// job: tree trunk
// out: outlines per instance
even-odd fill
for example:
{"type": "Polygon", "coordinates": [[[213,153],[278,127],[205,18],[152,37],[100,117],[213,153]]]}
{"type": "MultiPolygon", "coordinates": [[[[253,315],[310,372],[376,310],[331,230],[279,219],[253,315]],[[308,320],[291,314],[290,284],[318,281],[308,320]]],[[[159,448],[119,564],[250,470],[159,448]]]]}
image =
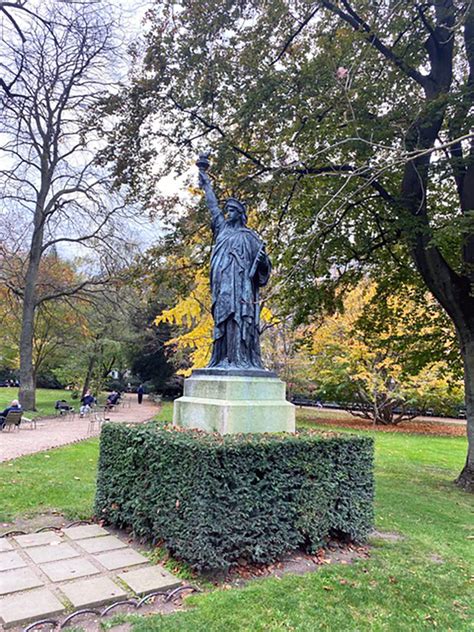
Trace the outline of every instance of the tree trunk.
{"type": "MultiPolygon", "coordinates": [[[[36,207],[34,225],[24,289],[22,319],[20,342],[20,384],[19,397],[20,403],[24,410],[35,410],[36,382],[33,361],[33,346],[35,313],[37,305],[36,287],[41,259],[44,231],[44,223],[42,210],[44,205],[44,193],[41,191],[36,207]]],[[[45,188],[43,181],[43,189],[45,188]]]]}
{"type": "Polygon", "coordinates": [[[36,404],[36,384],[35,373],[33,363],[33,351],[34,325],[36,306],[36,284],[41,256],[41,246],[43,233],[42,229],[34,232],[25,282],[23,301],[22,320],[20,340],[20,381],[19,398],[21,406],[25,410],[35,410],[36,404]]]}
{"type": "Polygon", "coordinates": [[[469,335],[461,334],[461,350],[464,366],[465,399],[466,407],[467,427],[468,449],[465,466],[456,481],[459,486],[469,492],[474,492],[474,335],[469,335]]]}
{"type": "Polygon", "coordinates": [[[90,385],[96,358],[94,354],[90,356],[86,374],[83,385],[82,392],[82,397],[84,396],[86,392],[90,389],[90,385]]]}
{"type": "Polygon", "coordinates": [[[33,362],[33,344],[35,307],[34,292],[27,292],[25,287],[25,294],[23,303],[22,322],[20,341],[20,379],[19,400],[21,405],[24,410],[35,410],[35,396],[36,386],[34,377],[33,362]]]}

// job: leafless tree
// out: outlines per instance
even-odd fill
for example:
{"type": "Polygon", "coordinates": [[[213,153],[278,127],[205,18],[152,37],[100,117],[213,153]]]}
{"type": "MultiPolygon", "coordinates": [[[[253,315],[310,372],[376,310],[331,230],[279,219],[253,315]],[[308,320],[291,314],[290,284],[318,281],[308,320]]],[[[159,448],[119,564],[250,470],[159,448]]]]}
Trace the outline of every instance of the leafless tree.
{"type": "Polygon", "coordinates": [[[21,296],[23,305],[20,347],[20,400],[26,409],[35,407],[35,388],[32,361],[35,310],[46,301],[100,289],[115,272],[127,249],[121,223],[132,211],[110,192],[108,175],[96,165],[94,160],[100,141],[92,128],[88,114],[107,89],[106,78],[114,59],[113,28],[103,2],[94,4],[65,4],[55,2],[42,9],[42,20],[33,20],[21,48],[6,44],[11,62],[21,68],[15,87],[18,98],[5,93],[0,100],[3,110],[0,121],[0,194],[3,200],[0,234],[1,277],[11,290],[21,296]],[[65,244],[90,265],[83,265],[82,279],[71,285],[65,283],[39,289],[37,281],[41,262],[45,255],[65,244]],[[7,262],[15,262],[15,269],[10,269],[7,262]],[[18,270],[18,260],[24,263],[18,270]]]}

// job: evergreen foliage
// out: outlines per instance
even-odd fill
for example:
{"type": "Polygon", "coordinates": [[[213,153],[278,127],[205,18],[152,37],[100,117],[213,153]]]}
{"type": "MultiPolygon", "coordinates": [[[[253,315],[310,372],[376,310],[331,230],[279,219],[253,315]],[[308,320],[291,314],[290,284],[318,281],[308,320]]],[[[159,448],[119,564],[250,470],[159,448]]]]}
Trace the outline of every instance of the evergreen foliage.
{"type": "Polygon", "coordinates": [[[187,562],[200,571],[224,570],[242,560],[252,563],[270,563],[288,551],[301,547],[313,552],[332,535],[358,541],[365,539],[373,525],[373,439],[347,435],[304,433],[293,435],[235,435],[221,436],[154,426],[130,427],[108,423],[102,431],[95,510],[98,516],[116,527],[131,527],[135,535],[164,543],[172,555],[187,562]]]}

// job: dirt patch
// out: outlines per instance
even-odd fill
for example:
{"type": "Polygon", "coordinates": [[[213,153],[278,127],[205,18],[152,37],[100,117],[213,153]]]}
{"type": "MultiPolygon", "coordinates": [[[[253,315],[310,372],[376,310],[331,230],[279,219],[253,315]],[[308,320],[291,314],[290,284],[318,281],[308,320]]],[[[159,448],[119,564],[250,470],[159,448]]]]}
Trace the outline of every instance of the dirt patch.
{"type": "Polygon", "coordinates": [[[304,412],[300,412],[298,416],[301,421],[332,427],[340,427],[358,430],[373,430],[383,432],[394,432],[410,434],[418,434],[438,436],[466,436],[466,429],[465,425],[445,423],[421,421],[407,421],[400,425],[392,426],[376,426],[368,420],[359,419],[335,418],[315,418],[304,412]]]}
{"type": "Polygon", "coordinates": [[[26,533],[31,533],[47,527],[60,528],[70,524],[73,520],[66,520],[64,516],[57,512],[47,512],[28,517],[19,517],[12,521],[0,523],[0,538],[3,534],[15,531],[23,531],[26,533]]]}
{"type": "Polygon", "coordinates": [[[390,542],[397,542],[402,541],[405,539],[402,535],[395,532],[382,532],[375,530],[371,532],[371,537],[382,540],[390,542]]]}
{"type": "Polygon", "coordinates": [[[317,571],[326,565],[337,564],[347,565],[361,559],[367,559],[370,555],[370,550],[368,546],[359,546],[352,544],[347,544],[332,540],[325,548],[320,548],[315,555],[298,552],[287,555],[281,560],[273,564],[258,566],[249,565],[244,562],[232,569],[227,576],[226,580],[213,581],[217,587],[241,587],[251,580],[273,577],[281,577],[288,574],[302,575],[308,573],[317,571]]]}
{"type": "Polygon", "coordinates": [[[444,564],[444,560],[442,557],[435,553],[434,553],[429,556],[430,561],[436,564],[444,564]]]}

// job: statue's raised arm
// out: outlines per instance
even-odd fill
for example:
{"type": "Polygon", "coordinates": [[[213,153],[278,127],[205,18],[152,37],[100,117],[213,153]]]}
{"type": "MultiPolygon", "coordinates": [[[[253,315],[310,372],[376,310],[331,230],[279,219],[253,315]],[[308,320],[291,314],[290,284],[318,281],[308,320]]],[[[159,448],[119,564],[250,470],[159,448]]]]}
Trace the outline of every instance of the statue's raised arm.
{"type": "Polygon", "coordinates": [[[224,221],[224,216],[222,211],[219,206],[217,198],[212,187],[211,181],[207,171],[209,167],[209,160],[207,154],[200,155],[196,164],[199,169],[199,185],[204,192],[207,205],[210,211],[214,225],[216,224],[216,220],[224,221]]]}

